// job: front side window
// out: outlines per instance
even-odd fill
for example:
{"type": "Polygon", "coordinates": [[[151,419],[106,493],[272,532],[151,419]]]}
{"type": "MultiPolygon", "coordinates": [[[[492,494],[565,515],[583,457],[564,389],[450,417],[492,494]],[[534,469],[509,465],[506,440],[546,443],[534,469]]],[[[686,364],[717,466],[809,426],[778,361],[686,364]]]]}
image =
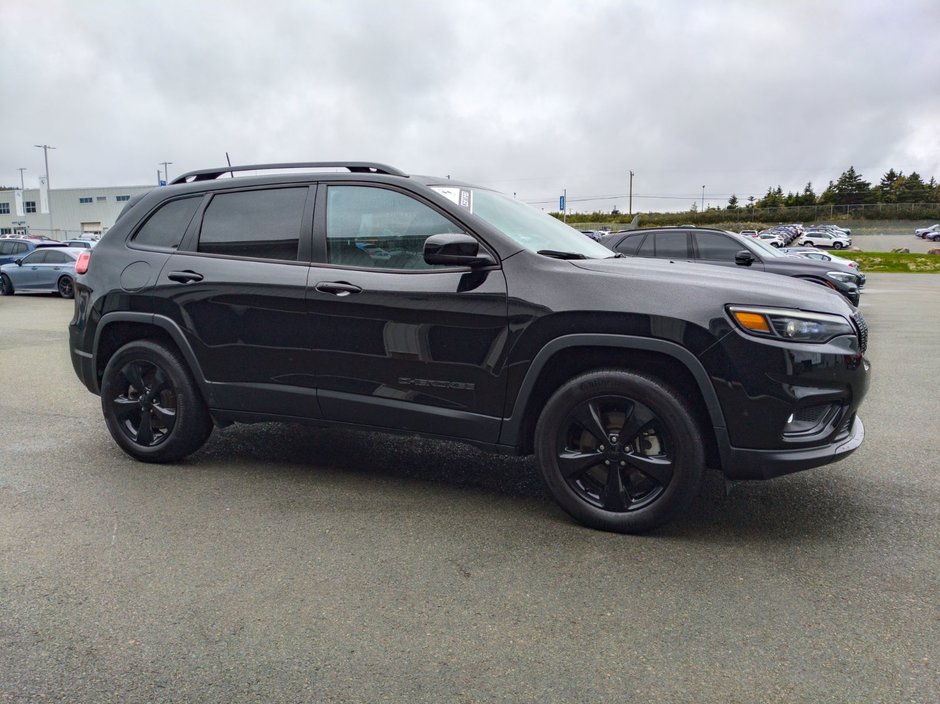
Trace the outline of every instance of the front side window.
{"type": "Polygon", "coordinates": [[[251,258],[296,261],[298,257],[298,250],[304,209],[308,188],[281,188],[220,194],[213,197],[204,215],[197,250],[204,253],[251,258]]]}
{"type": "Polygon", "coordinates": [[[169,202],[164,205],[152,215],[148,219],[134,237],[134,243],[140,245],[174,249],[178,247],[203,197],[199,196],[169,202]]]}
{"type": "Polygon", "coordinates": [[[433,234],[460,233],[463,229],[428,206],[407,195],[380,188],[357,186],[329,186],[327,216],[327,255],[329,263],[356,267],[402,269],[428,269],[440,267],[425,263],[423,253],[425,240],[433,234]]]}
{"type": "Polygon", "coordinates": [[[37,249],[23,258],[22,261],[23,265],[33,265],[47,262],[46,261],[47,252],[42,249],[37,249]]]}
{"type": "Polygon", "coordinates": [[[709,232],[697,232],[694,236],[699,258],[706,261],[734,262],[735,256],[742,248],[737,242],[723,235],[709,232]]]}

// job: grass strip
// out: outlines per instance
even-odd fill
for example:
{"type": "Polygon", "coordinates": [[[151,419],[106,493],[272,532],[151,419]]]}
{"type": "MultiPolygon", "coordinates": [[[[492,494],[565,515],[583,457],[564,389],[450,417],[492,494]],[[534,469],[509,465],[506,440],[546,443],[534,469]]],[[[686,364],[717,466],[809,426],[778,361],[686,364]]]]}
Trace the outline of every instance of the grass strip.
{"type": "Polygon", "coordinates": [[[901,273],[940,273],[940,255],[911,253],[875,252],[847,252],[845,256],[857,261],[861,270],[866,273],[872,272],[901,273]]]}

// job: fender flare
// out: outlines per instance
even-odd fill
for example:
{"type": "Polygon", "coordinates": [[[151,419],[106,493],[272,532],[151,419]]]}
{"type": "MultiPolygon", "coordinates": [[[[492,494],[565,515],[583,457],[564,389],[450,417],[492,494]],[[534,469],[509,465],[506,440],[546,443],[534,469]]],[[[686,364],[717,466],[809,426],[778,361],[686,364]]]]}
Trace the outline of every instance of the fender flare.
{"type": "Polygon", "coordinates": [[[582,333],[563,336],[552,340],[540,350],[529,367],[514,403],[512,413],[503,423],[500,435],[500,444],[514,446],[520,442],[525,410],[542,370],[553,356],[562,350],[573,347],[599,347],[628,349],[661,353],[673,358],[684,366],[693,376],[704,401],[712,426],[717,429],[726,427],[723,413],[719,401],[708,374],[700,360],[687,349],[676,343],[660,339],[623,335],[596,333],[582,333]]]}
{"type": "Polygon", "coordinates": [[[92,354],[95,365],[97,365],[99,344],[102,333],[112,324],[119,323],[133,323],[147,325],[158,328],[167,333],[183,356],[186,364],[189,369],[207,404],[212,407],[214,401],[210,383],[207,383],[197,359],[186,337],[175,321],[167,317],[151,313],[133,312],[124,312],[106,313],[100,320],[96,328],[92,354]]]}

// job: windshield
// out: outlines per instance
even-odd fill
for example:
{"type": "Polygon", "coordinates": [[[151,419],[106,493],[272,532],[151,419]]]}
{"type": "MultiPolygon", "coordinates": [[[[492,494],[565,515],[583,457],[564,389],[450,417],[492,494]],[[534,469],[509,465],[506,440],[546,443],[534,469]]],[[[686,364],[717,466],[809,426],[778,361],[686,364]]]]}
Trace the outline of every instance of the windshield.
{"type": "Polygon", "coordinates": [[[446,186],[431,186],[431,188],[481,218],[526,249],[535,252],[567,253],[585,258],[610,258],[618,255],[553,217],[519,201],[496,192],[477,188],[446,186]]]}

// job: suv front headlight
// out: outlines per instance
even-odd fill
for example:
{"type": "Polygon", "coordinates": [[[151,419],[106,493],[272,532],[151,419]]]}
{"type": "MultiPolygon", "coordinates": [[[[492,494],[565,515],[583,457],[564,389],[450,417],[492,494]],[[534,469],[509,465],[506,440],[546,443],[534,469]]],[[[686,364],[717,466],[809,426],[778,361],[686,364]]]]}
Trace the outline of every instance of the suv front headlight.
{"type": "Polygon", "coordinates": [[[785,309],[744,307],[740,306],[727,306],[730,316],[744,332],[760,337],[802,342],[823,343],[841,335],[854,335],[855,331],[850,322],[842,316],[785,309]]]}
{"type": "Polygon", "coordinates": [[[832,279],[844,283],[855,283],[856,279],[855,275],[847,273],[835,271],[827,272],[827,276],[832,279]]]}

